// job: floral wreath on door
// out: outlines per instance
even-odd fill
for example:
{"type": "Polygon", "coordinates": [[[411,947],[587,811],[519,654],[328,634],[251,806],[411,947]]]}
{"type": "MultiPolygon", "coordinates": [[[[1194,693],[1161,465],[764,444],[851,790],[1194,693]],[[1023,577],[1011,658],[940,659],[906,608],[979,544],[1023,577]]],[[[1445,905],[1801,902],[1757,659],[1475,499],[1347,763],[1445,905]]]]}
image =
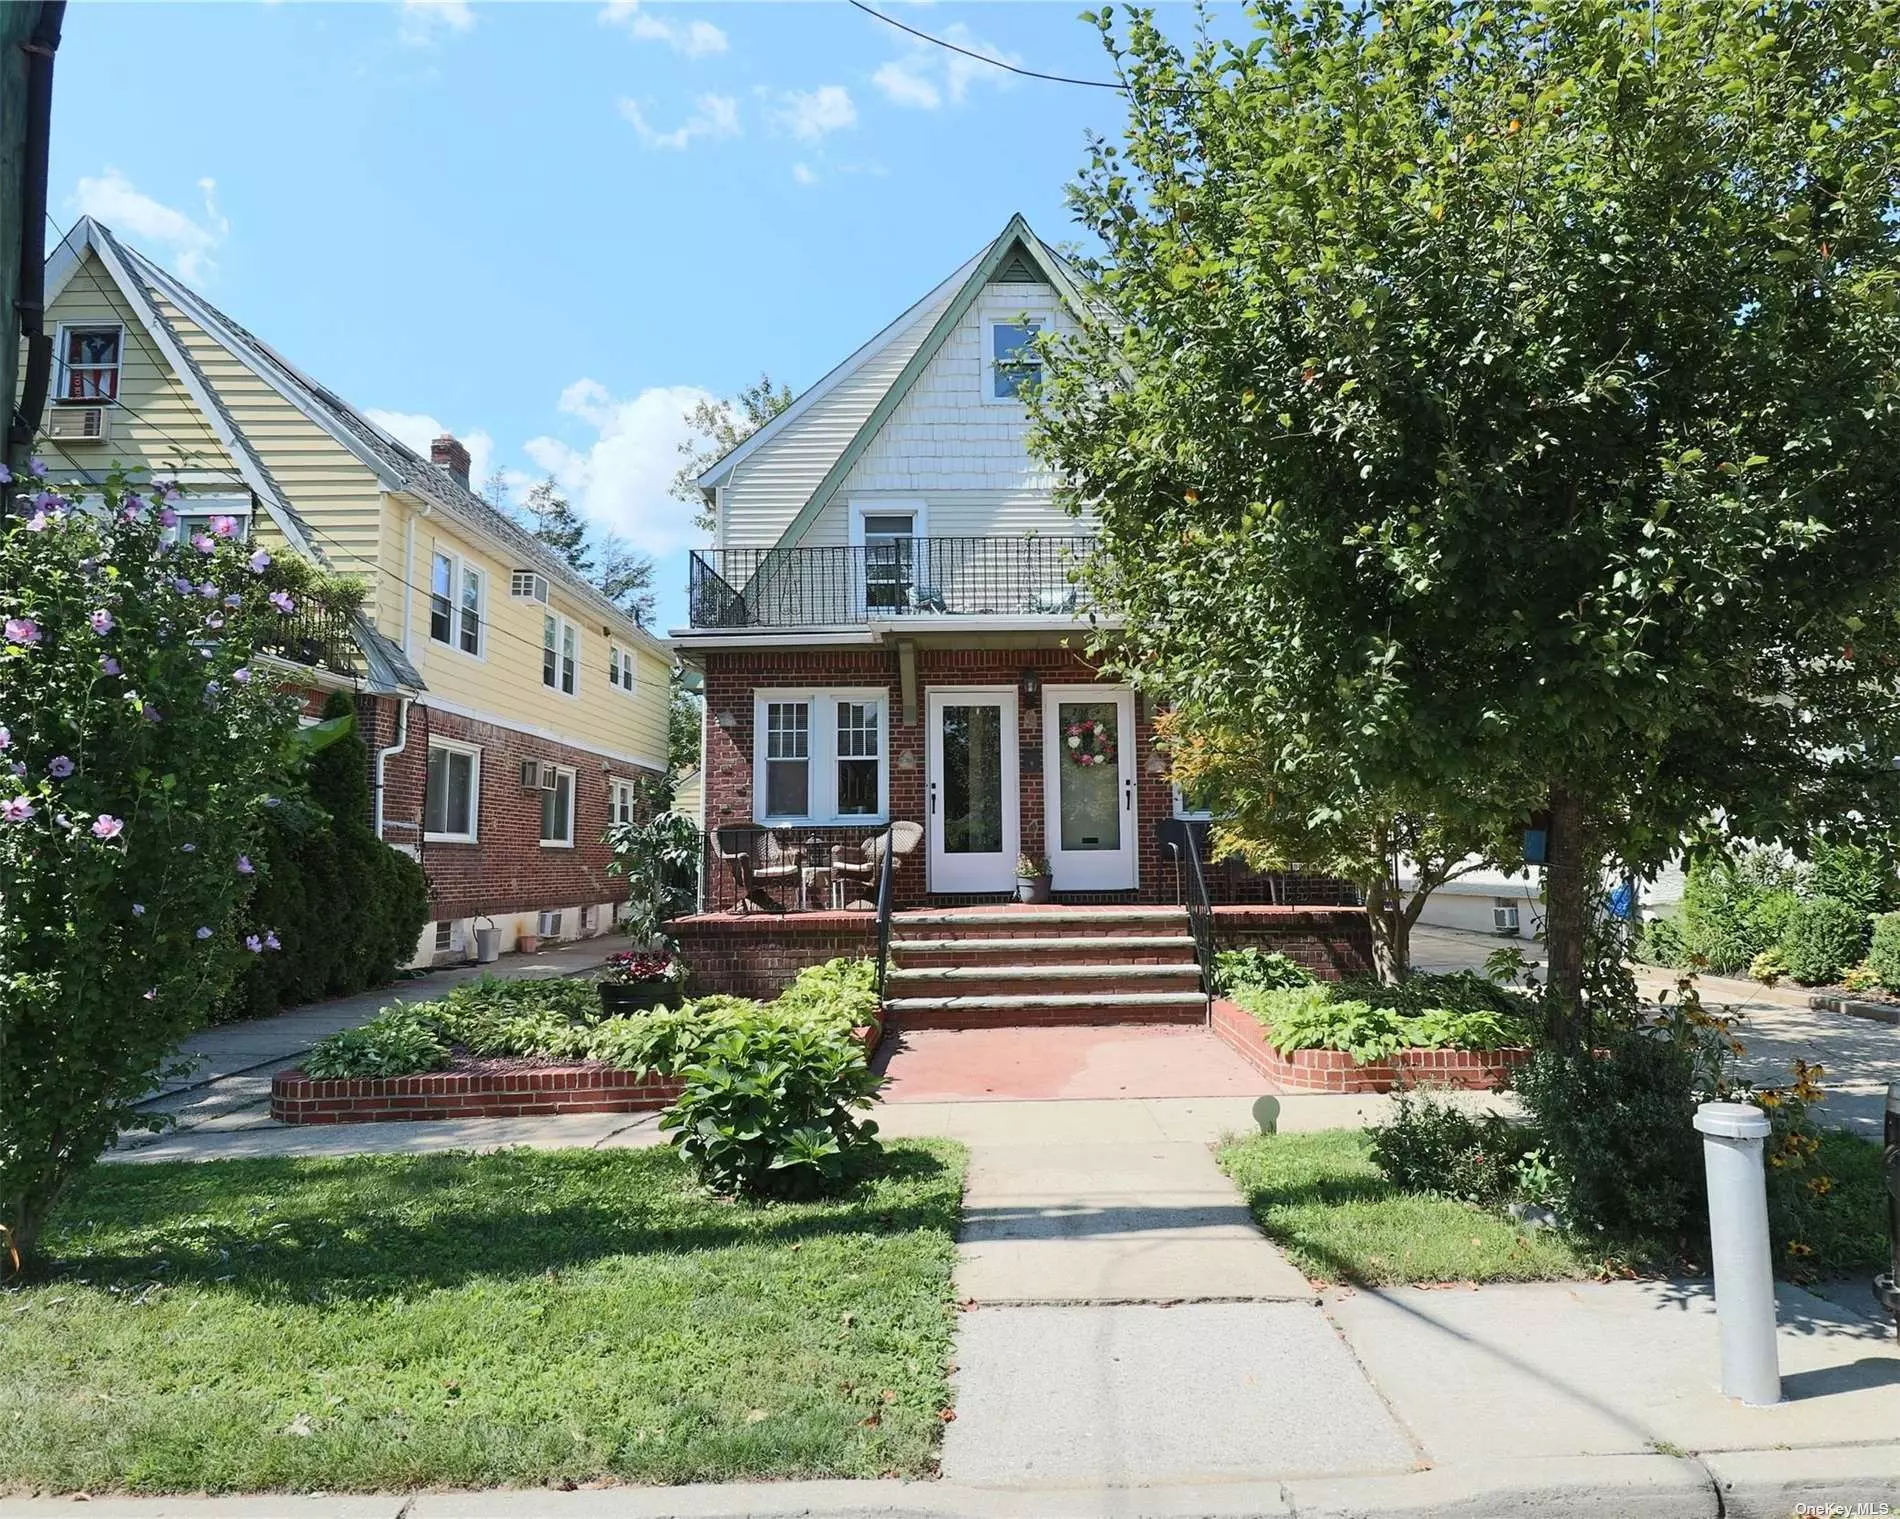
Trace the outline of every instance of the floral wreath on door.
{"type": "Polygon", "coordinates": [[[1094,719],[1083,719],[1069,724],[1065,730],[1065,746],[1072,762],[1081,768],[1110,764],[1116,757],[1115,733],[1108,723],[1094,719]]]}

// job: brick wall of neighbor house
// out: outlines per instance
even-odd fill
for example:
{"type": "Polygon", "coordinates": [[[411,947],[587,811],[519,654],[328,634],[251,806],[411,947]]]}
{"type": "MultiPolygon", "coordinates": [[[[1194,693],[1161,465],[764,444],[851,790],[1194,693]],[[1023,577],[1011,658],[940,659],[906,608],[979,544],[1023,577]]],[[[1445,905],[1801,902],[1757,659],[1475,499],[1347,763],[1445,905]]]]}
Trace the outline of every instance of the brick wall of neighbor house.
{"type": "MultiPolygon", "coordinates": [[[[622,884],[606,873],[611,851],[599,841],[609,822],[609,782],[639,776],[639,768],[572,745],[430,708],[420,701],[411,705],[405,748],[388,759],[384,769],[384,840],[417,851],[429,881],[431,918],[439,920],[565,909],[610,902],[622,896],[622,884]],[[481,748],[476,843],[425,842],[422,826],[428,748],[431,735],[481,748]],[[574,847],[546,847],[540,843],[541,797],[520,787],[520,762],[525,759],[549,762],[575,770],[574,847]]],[[[399,704],[391,697],[361,700],[358,715],[374,767],[376,751],[396,741],[399,704]]]]}

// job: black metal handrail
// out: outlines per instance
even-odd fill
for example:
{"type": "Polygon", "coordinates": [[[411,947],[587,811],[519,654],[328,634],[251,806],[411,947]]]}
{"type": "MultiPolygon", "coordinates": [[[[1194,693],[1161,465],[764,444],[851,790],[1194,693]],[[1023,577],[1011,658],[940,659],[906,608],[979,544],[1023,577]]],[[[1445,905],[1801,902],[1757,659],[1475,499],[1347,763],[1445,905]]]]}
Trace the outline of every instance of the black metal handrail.
{"type": "Polygon", "coordinates": [[[1896,1328],[1900,1330],[1900,1080],[1889,1084],[1884,1117],[1883,1150],[1885,1179],[1888,1196],[1887,1212],[1890,1241],[1889,1271],[1876,1277],[1875,1288],[1878,1298],[1895,1317],[1896,1328]]]}
{"type": "Polygon", "coordinates": [[[873,617],[941,615],[1086,616],[1095,604],[1078,571],[1096,541],[1088,536],[892,538],[868,544],[788,548],[706,550],[692,553],[689,568],[689,621],[702,628],[795,627],[862,624],[873,617]]]}
{"type": "Polygon", "coordinates": [[[887,846],[881,854],[876,901],[877,932],[876,991],[881,1016],[885,1000],[885,989],[893,909],[894,883],[897,865],[896,850],[887,846]]]}
{"type": "Polygon", "coordinates": [[[357,649],[352,608],[328,606],[306,598],[294,613],[279,620],[268,634],[255,641],[254,652],[314,669],[322,669],[345,676],[357,675],[357,649]]]}
{"type": "Polygon", "coordinates": [[[1162,819],[1157,826],[1160,842],[1170,851],[1175,863],[1178,893],[1186,910],[1200,970],[1202,986],[1210,1007],[1216,987],[1216,948],[1213,907],[1200,857],[1196,828],[1191,823],[1176,819],[1162,819]]]}

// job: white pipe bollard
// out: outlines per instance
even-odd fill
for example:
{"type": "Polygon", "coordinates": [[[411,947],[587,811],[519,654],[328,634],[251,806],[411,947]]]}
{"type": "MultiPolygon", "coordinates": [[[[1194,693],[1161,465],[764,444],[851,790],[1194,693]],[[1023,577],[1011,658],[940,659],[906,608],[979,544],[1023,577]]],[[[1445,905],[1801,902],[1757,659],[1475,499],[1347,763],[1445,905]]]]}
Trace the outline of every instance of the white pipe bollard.
{"type": "Polygon", "coordinates": [[[1710,1232],[1722,1362],[1721,1391],[1749,1405],[1771,1405],[1782,1401],[1776,1337],[1776,1306],[1766,1200],[1764,1145],[1772,1127],[1765,1112],[1750,1104],[1710,1102],[1699,1105],[1693,1125],[1703,1135],[1710,1215],[1710,1232]]]}

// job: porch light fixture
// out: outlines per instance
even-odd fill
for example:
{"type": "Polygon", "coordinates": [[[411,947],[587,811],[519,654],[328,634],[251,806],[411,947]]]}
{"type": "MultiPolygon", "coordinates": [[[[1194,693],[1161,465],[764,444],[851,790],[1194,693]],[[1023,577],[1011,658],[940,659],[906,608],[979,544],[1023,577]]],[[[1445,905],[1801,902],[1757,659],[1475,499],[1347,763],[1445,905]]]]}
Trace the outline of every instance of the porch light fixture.
{"type": "Polygon", "coordinates": [[[1019,690],[1025,704],[1035,704],[1040,697],[1041,685],[1039,673],[1034,667],[1024,666],[1019,673],[1019,690]]]}

